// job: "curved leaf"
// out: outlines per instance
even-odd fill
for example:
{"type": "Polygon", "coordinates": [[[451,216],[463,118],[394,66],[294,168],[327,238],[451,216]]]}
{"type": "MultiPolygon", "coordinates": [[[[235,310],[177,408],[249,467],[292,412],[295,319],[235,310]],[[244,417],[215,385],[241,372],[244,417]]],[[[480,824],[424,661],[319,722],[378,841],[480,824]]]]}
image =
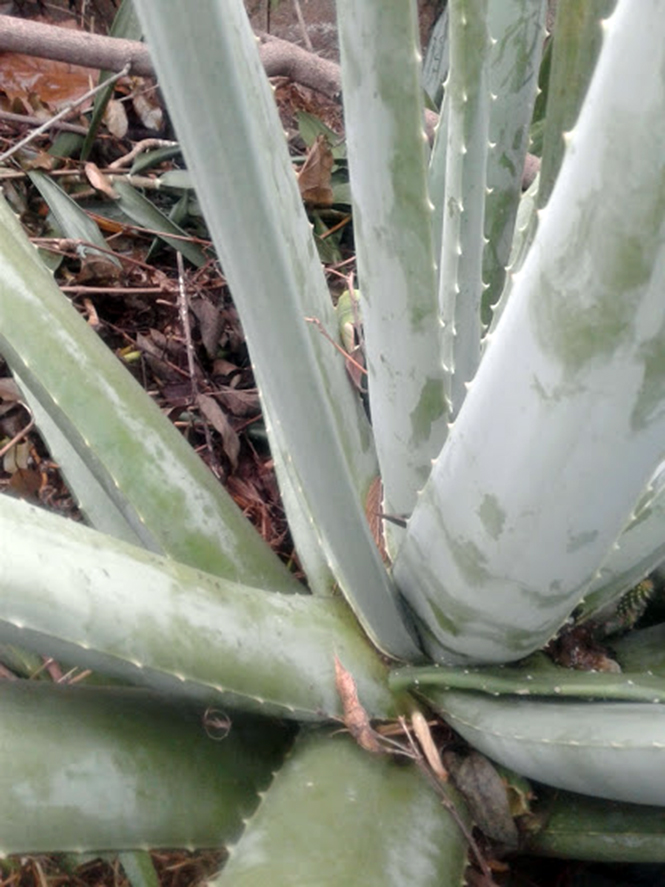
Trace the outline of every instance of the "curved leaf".
{"type": "Polygon", "coordinates": [[[564,702],[495,698],[479,693],[428,690],[426,695],[428,700],[453,728],[477,749],[492,759],[530,778],[567,790],[615,800],[665,806],[665,771],[661,765],[665,746],[665,705],[641,703],[564,702]]]}

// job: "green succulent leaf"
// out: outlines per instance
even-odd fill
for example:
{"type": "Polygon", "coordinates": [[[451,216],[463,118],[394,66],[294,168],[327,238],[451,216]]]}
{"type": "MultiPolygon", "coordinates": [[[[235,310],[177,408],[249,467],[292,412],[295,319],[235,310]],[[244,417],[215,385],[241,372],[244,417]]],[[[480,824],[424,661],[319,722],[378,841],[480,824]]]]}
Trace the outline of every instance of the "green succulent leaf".
{"type": "Polygon", "coordinates": [[[607,673],[603,672],[579,671],[555,666],[549,663],[543,668],[538,661],[532,663],[528,660],[522,667],[448,668],[441,666],[404,668],[392,672],[388,683],[394,691],[402,691],[408,689],[425,691],[431,687],[482,692],[494,696],[504,695],[583,699],[594,699],[641,702],[665,702],[665,678],[637,672],[607,673]]]}
{"type": "Polygon", "coordinates": [[[88,490],[97,498],[101,488],[143,545],[232,580],[294,592],[300,587],[241,514],[233,501],[179,433],[164,418],[161,412],[57,288],[5,202],[0,203],[0,229],[4,241],[0,264],[0,352],[25,383],[31,400],[46,412],[59,431],[52,441],[54,458],[62,457],[66,469],[74,468],[70,481],[85,513],[88,490]],[[87,470],[79,474],[75,467],[81,460],[87,470]],[[79,458],[68,457],[70,447],[79,458]],[[59,447],[64,437],[67,446],[59,447]]]}
{"type": "Polygon", "coordinates": [[[452,415],[457,416],[466,394],[466,385],[475,375],[481,355],[481,305],[484,288],[482,276],[484,242],[484,215],[486,198],[491,96],[489,74],[492,45],[488,19],[488,0],[462,0],[450,6],[450,70],[446,85],[447,139],[445,191],[439,277],[439,301],[443,330],[443,362],[452,378],[450,397],[452,415]]]}
{"type": "Polygon", "coordinates": [[[487,191],[484,215],[485,245],[483,255],[482,277],[484,288],[482,318],[485,326],[490,316],[489,308],[498,301],[503,289],[506,269],[510,256],[516,217],[521,194],[523,172],[529,138],[529,126],[536,97],[537,79],[544,39],[545,0],[510,0],[510,2],[491,3],[489,9],[489,28],[492,39],[489,76],[489,86],[492,96],[489,130],[489,143],[486,186],[487,191]]]}
{"type": "Polygon", "coordinates": [[[363,504],[372,476],[373,457],[369,429],[347,379],[343,359],[307,318],[316,318],[328,332],[335,329],[334,312],[298,189],[272,95],[241,0],[197,2],[196,17],[183,4],[168,2],[155,17],[151,3],[141,0],[137,5],[197,192],[242,321],[262,399],[271,446],[297,545],[314,564],[314,576],[335,578],[369,636],[384,651],[404,659],[418,655],[418,649],[404,623],[395,588],[385,570],[366,521],[363,504]],[[192,95],[215,95],[215,113],[204,103],[192,101],[192,95]]]}
{"type": "Polygon", "coordinates": [[[410,513],[446,436],[448,412],[445,396],[445,371],[440,362],[441,345],[436,292],[435,254],[431,234],[432,209],[427,194],[427,162],[423,123],[423,108],[416,10],[415,5],[398,0],[363,4],[342,0],[337,3],[348,155],[354,211],[372,421],[384,490],[386,512],[410,513]]]}
{"type": "Polygon", "coordinates": [[[665,813],[661,806],[635,805],[602,800],[565,792],[545,792],[539,788],[540,801],[535,816],[525,821],[528,837],[524,848],[525,852],[538,855],[603,862],[665,862],[665,813]]]}
{"type": "Polygon", "coordinates": [[[617,0],[561,0],[558,4],[553,39],[553,52],[547,94],[547,108],[543,136],[541,178],[538,199],[538,207],[543,207],[549,200],[564,157],[565,149],[565,134],[571,131],[575,125],[601,50],[603,39],[603,19],[610,16],[616,5],[617,0]]]}
{"type": "Polygon", "coordinates": [[[482,693],[427,690],[427,699],[452,727],[473,746],[495,761],[528,777],[559,788],[604,798],[642,804],[665,805],[665,774],[660,764],[665,744],[665,706],[658,704],[622,702],[613,703],[494,698],[482,693]]]}
{"type": "Polygon", "coordinates": [[[341,715],[341,706],[335,686],[335,655],[353,675],[364,705],[373,717],[394,716],[397,703],[386,687],[385,668],[341,599],[272,593],[233,583],[143,550],[4,496],[0,499],[0,641],[21,646],[181,698],[294,718],[324,719],[341,715]]]}
{"type": "Polygon", "coordinates": [[[268,721],[232,716],[229,734],[221,741],[213,741],[205,731],[202,708],[178,707],[165,697],[144,690],[72,686],[27,681],[0,682],[0,704],[4,713],[0,724],[0,811],[3,823],[1,845],[2,853],[136,849],[179,846],[216,846],[239,837],[245,819],[259,803],[258,792],[267,787],[289,741],[289,732],[268,721]]]}
{"type": "MultiPolygon", "coordinates": [[[[326,734],[316,734],[300,740],[235,848],[220,878],[212,884],[222,887],[263,887],[268,883],[277,887],[362,884],[366,887],[407,884],[411,887],[462,887],[467,845],[457,825],[417,768],[366,754],[347,737],[332,738],[326,734]]],[[[466,819],[463,803],[457,798],[459,814],[466,819]]]]}
{"type": "Polygon", "coordinates": [[[552,197],[460,413],[410,521],[394,570],[397,583],[417,616],[430,656],[443,661],[497,662],[521,658],[546,643],[579,602],[613,546],[661,458],[665,430],[665,309],[662,294],[665,283],[665,97],[659,80],[665,61],[665,19],[658,3],[648,3],[636,17],[624,3],[607,23],[604,49],[552,197]]]}

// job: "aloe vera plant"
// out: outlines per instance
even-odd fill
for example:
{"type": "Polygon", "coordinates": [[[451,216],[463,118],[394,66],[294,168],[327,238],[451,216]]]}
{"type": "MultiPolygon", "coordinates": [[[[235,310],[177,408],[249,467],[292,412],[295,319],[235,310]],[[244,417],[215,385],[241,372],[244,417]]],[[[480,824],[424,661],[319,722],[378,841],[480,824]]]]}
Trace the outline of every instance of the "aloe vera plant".
{"type": "Polygon", "coordinates": [[[627,654],[626,673],[573,678],[539,659],[521,667],[580,608],[587,619],[612,604],[662,560],[665,429],[665,12],[661,0],[560,1],[551,82],[563,77],[570,56],[584,59],[568,89],[548,93],[543,162],[548,178],[521,198],[520,185],[544,37],[545,4],[531,0],[450,0],[450,68],[434,145],[425,143],[415,4],[399,0],[337,0],[344,101],[372,422],[371,427],[337,353],[307,317],[333,332],[335,317],[274,105],[241,0],[200,0],[196,4],[135,2],[205,215],[246,332],[290,528],[308,578],[308,593],[276,559],[176,432],[60,294],[7,207],[1,203],[0,347],[92,526],[80,526],[5,498],[0,499],[0,640],[92,668],[118,682],[113,690],[1,685],[3,781],[0,850],[7,852],[235,843],[220,884],[366,884],[455,885],[463,881],[470,815],[462,798],[445,788],[442,802],[417,766],[400,767],[329,732],[346,712],[334,671],[341,663],[368,720],[408,719],[425,703],[492,760],[559,789],[554,831],[523,837],[527,848],[600,859],[665,859],[664,806],[665,678],[654,646],[647,660],[627,654]],[[384,486],[383,513],[406,516],[406,527],[386,523],[387,565],[364,516],[368,492],[379,475],[384,486]],[[206,710],[230,724],[229,738],[216,743],[206,735],[206,710]],[[112,786],[115,794],[101,821],[89,811],[112,786]],[[581,824],[575,837],[561,829],[568,808],[581,824]],[[578,7],[585,7],[584,27],[569,26],[578,7]],[[54,753],[53,722],[63,736],[54,753]]]}

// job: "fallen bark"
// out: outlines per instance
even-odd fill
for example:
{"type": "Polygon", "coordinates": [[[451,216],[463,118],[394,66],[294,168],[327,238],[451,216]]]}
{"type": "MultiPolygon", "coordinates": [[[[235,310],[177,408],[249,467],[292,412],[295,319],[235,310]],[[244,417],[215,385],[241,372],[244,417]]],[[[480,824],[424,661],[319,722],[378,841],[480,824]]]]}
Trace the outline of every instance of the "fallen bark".
{"type": "Polygon", "coordinates": [[[64,62],[90,68],[119,72],[129,63],[131,74],[139,76],[155,76],[147,46],[139,42],[87,33],[9,16],[0,15],[0,51],[17,53],[64,62]]]}
{"type": "MultiPolygon", "coordinates": [[[[0,52],[14,52],[117,73],[129,64],[131,75],[154,77],[155,73],[147,46],[140,42],[92,34],[0,14],[0,52]]],[[[338,97],[341,92],[340,66],[334,62],[321,58],[293,44],[267,34],[259,34],[258,38],[260,55],[268,76],[284,76],[333,98],[338,97]]]]}

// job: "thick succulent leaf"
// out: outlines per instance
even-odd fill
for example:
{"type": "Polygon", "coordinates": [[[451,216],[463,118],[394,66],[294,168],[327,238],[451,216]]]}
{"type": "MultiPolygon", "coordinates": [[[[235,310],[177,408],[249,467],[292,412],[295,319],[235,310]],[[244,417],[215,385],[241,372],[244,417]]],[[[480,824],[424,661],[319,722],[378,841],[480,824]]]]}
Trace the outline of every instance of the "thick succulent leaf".
{"type": "Polygon", "coordinates": [[[630,3],[621,3],[607,26],[607,38],[577,129],[571,134],[569,152],[527,258],[459,416],[412,517],[395,566],[395,579],[415,613],[432,658],[494,663],[523,657],[544,644],[579,602],[610,551],[660,460],[665,436],[665,305],[662,294],[665,283],[665,96],[659,78],[665,64],[665,18],[658,2],[645,3],[637,17],[630,3]]]}
{"type": "Polygon", "coordinates": [[[603,862],[665,862],[665,810],[661,807],[617,803],[564,792],[546,794],[538,808],[544,823],[541,829],[530,832],[524,850],[530,854],[603,862]]]}
{"type": "Polygon", "coordinates": [[[403,691],[407,689],[422,690],[432,687],[443,689],[468,690],[478,691],[495,696],[507,695],[583,699],[596,699],[654,703],[665,702],[665,678],[637,671],[614,673],[574,670],[555,666],[547,659],[542,663],[535,655],[521,667],[514,667],[454,669],[440,666],[405,668],[393,671],[388,682],[394,691],[403,691]]]}
{"type": "Polygon", "coordinates": [[[595,68],[602,44],[602,20],[609,16],[615,8],[617,0],[559,0],[554,31],[553,54],[547,93],[547,111],[543,136],[542,163],[538,204],[541,208],[548,202],[563,160],[565,147],[565,134],[573,129],[595,68]]]}
{"type": "Polygon", "coordinates": [[[15,368],[13,375],[26,399],[40,433],[47,442],[52,455],[56,456],[59,468],[67,479],[71,489],[75,491],[80,502],[85,503],[85,516],[90,525],[103,532],[135,545],[142,546],[142,540],[117,504],[114,496],[109,493],[98,479],[97,474],[89,466],[61,429],[57,421],[48,409],[44,408],[38,397],[34,395],[28,383],[15,368]]]}
{"type": "Polygon", "coordinates": [[[647,490],[636,507],[630,522],[617,541],[613,549],[586,593],[583,601],[575,617],[580,621],[597,616],[602,619],[602,611],[616,603],[622,595],[641,581],[665,560],[665,466],[661,466],[651,481],[647,490]]]}
{"type": "Polygon", "coordinates": [[[485,288],[483,319],[486,323],[490,316],[489,307],[496,303],[502,291],[513,239],[514,226],[521,195],[522,177],[529,137],[529,129],[536,93],[538,73],[545,34],[545,0],[506,0],[489,4],[489,28],[492,40],[489,81],[492,98],[490,116],[486,187],[487,191],[484,224],[486,242],[483,257],[482,277],[485,288]]]}
{"type": "Polygon", "coordinates": [[[385,717],[395,713],[396,702],[386,687],[385,669],[341,599],[278,594],[238,585],[129,545],[67,520],[0,496],[0,640],[163,691],[171,695],[287,716],[321,719],[342,714],[335,686],[335,655],[356,680],[360,695],[371,716],[385,717]]]}
{"type": "Polygon", "coordinates": [[[386,512],[408,515],[431,470],[431,460],[439,453],[448,431],[436,289],[435,257],[431,233],[432,208],[428,200],[426,142],[423,130],[423,108],[416,5],[402,0],[376,0],[359,4],[351,0],[337,2],[347,144],[354,213],[372,422],[383,484],[386,512]]]}
{"type": "Polygon", "coordinates": [[[132,887],[159,887],[160,883],[158,874],[151,856],[148,851],[134,850],[136,851],[124,851],[118,854],[118,859],[129,882],[132,887]]]}
{"type": "Polygon", "coordinates": [[[488,0],[460,0],[450,6],[450,71],[446,85],[447,139],[444,209],[439,278],[439,301],[443,325],[443,363],[452,376],[451,402],[452,416],[457,415],[466,395],[466,386],[474,376],[480,359],[481,325],[481,303],[484,290],[482,267],[484,245],[484,218],[491,100],[489,72],[492,45],[488,21],[488,0]]]}
{"type": "Polygon", "coordinates": [[[423,86],[430,99],[437,107],[442,103],[444,82],[447,76],[449,65],[449,46],[448,33],[449,11],[447,5],[441,12],[431,32],[423,64],[423,86]]]}
{"type": "MultiPolygon", "coordinates": [[[[448,122],[450,101],[444,96],[438,122],[435,130],[434,141],[431,152],[428,170],[428,189],[433,208],[431,225],[435,253],[440,250],[443,230],[444,206],[446,191],[446,179],[448,144],[448,122]]],[[[437,287],[440,280],[441,268],[437,266],[437,287]]]]}
{"type": "MultiPolygon", "coordinates": [[[[312,887],[346,887],[355,883],[368,887],[462,887],[467,846],[456,823],[442,805],[436,794],[416,768],[365,753],[347,737],[332,738],[324,733],[300,740],[232,853],[220,878],[212,884],[222,887],[312,887]]],[[[466,817],[460,801],[460,815],[466,817]]]]}
{"type": "Polygon", "coordinates": [[[158,17],[147,0],[137,3],[171,113],[212,235],[245,330],[264,407],[273,456],[290,477],[288,507],[297,503],[302,517],[293,523],[296,531],[309,525],[307,546],[318,544],[362,625],[382,650],[406,659],[417,654],[417,648],[405,626],[395,590],[371,536],[362,505],[371,477],[370,434],[348,381],[343,360],[306,317],[316,317],[329,332],[336,327],[333,310],[286,147],[270,87],[265,76],[242,0],[202,0],[192,7],[172,0],[162,5],[158,17]],[[214,107],[192,96],[214,96],[214,107]]]}
{"type": "MultiPolygon", "coordinates": [[[[165,551],[184,562],[244,583],[294,591],[300,587],[245,519],[226,492],[177,431],[165,419],[159,409],[59,291],[3,199],[0,203],[0,270],[0,352],[28,386],[32,401],[40,404],[126,520],[143,545],[155,551],[165,551]]],[[[83,485],[74,490],[85,513],[88,475],[83,475],[83,485]]],[[[54,457],[59,458],[55,437],[54,457]]]]}
{"type": "Polygon", "coordinates": [[[661,676],[665,676],[665,624],[661,623],[645,629],[635,630],[618,639],[612,639],[612,648],[616,655],[618,661],[624,670],[649,672],[661,676]]]}
{"type": "Polygon", "coordinates": [[[558,788],[613,800],[665,806],[665,771],[661,765],[665,746],[665,705],[654,703],[559,702],[508,698],[496,698],[480,693],[428,690],[427,699],[452,727],[474,747],[490,758],[528,777],[558,788]]]}
{"type": "Polygon", "coordinates": [[[1,852],[8,853],[213,846],[238,838],[245,819],[258,804],[258,792],[267,786],[288,742],[288,733],[267,720],[233,716],[230,732],[222,741],[215,741],[206,734],[202,709],[177,707],[165,697],[139,689],[91,688],[25,681],[1,682],[0,687],[0,814],[2,818],[1,852]]]}

